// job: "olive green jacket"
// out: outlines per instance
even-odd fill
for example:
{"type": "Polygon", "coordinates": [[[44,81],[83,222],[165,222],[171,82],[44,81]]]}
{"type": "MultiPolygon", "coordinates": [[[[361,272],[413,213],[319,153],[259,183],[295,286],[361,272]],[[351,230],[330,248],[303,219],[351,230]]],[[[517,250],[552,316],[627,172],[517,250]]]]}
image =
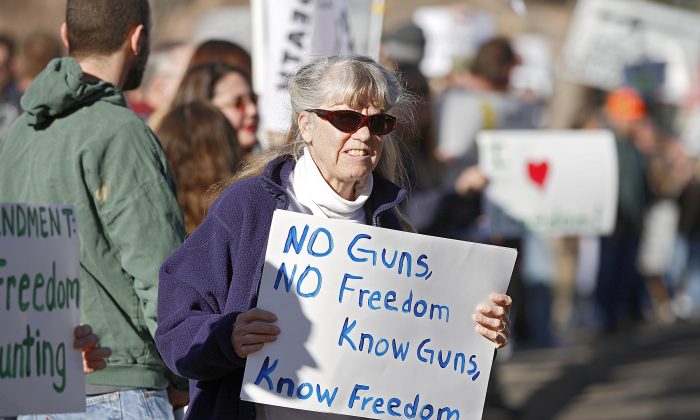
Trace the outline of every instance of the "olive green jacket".
{"type": "Polygon", "coordinates": [[[24,112],[14,124],[7,138],[0,146],[0,202],[45,203],[71,204],[75,206],[80,240],[80,300],[81,322],[90,324],[103,345],[113,349],[107,368],[85,377],[89,385],[122,388],[166,388],[166,370],[154,344],[159,267],[163,261],[183,240],[183,219],[174,192],[174,183],[163,151],[157,139],[142,120],[127,108],[121,91],[111,84],[100,81],[87,82],[77,61],[71,58],[53,59],[20,100],[24,112]]]}

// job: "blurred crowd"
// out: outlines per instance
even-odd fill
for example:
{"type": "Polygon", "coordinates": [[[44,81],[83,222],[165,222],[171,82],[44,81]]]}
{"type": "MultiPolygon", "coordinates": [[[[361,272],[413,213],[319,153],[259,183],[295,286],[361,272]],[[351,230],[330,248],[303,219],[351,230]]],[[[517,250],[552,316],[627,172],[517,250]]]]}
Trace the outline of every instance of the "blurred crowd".
{"type": "MultiPolygon", "coordinates": [[[[426,78],[419,67],[426,45],[421,28],[408,24],[385,38],[381,60],[385,66],[396,70],[417,99],[415,127],[399,127],[411,197],[403,210],[419,233],[518,248],[519,256],[508,293],[513,297],[513,346],[519,348],[565,345],[567,332],[580,327],[610,333],[641,323],[669,323],[700,317],[700,170],[696,135],[688,110],[661,103],[653,94],[624,85],[610,92],[592,89],[585,111],[570,129],[606,128],[614,133],[617,153],[619,194],[614,232],[606,237],[556,237],[533,233],[506,238],[491,234],[484,211],[483,192],[490,182],[479,166],[476,135],[485,129],[546,129],[550,109],[548,99],[527,91],[515,91],[510,85],[511,75],[521,61],[508,38],[498,37],[485,41],[474,55],[457,63],[447,77],[437,81],[426,78]]],[[[168,42],[153,46],[140,88],[127,92],[129,107],[149,124],[162,144],[176,181],[178,201],[183,211],[187,234],[200,225],[215,194],[227,180],[273,142],[258,142],[261,136],[275,138],[261,131],[257,96],[251,84],[252,65],[250,52],[228,40],[211,40],[195,45],[185,42],[168,42]]],[[[65,54],[58,38],[39,32],[20,40],[0,33],[0,143],[21,111],[20,99],[24,91],[53,58],[65,54]]]]}
{"type": "MultiPolygon", "coordinates": [[[[457,62],[447,77],[438,81],[425,78],[419,64],[424,55],[425,39],[420,28],[410,23],[384,38],[381,58],[385,66],[395,69],[418,99],[414,127],[400,127],[411,195],[405,211],[418,232],[436,236],[517,247],[521,254],[509,289],[514,298],[514,329],[516,346],[553,346],[565,339],[563,332],[575,325],[610,332],[637,322],[667,323],[700,316],[700,175],[694,143],[692,121],[683,119],[685,109],[673,109],[674,118],[669,122],[669,106],[631,87],[622,86],[611,92],[591,89],[591,101],[572,129],[606,128],[615,134],[619,169],[619,197],[615,231],[607,237],[564,238],[528,233],[519,238],[504,238],[489,234],[482,194],[489,181],[479,167],[476,139],[478,131],[490,129],[545,129],[549,110],[547,98],[510,88],[510,77],[520,60],[508,38],[498,37],[485,41],[474,56],[457,62]]],[[[176,177],[178,200],[184,212],[187,233],[192,232],[203,219],[218,184],[233,175],[247,159],[263,150],[258,140],[261,135],[257,98],[251,83],[252,58],[247,50],[228,40],[208,40],[196,46],[186,42],[167,42],[154,46],[140,87],[127,93],[130,108],[147,122],[161,142],[176,177]]],[[[62,45],[56,37],[38,32],[18,41],[7,35],[0,35],[0,142],[21,111],[20,96],[51,59],[63,55],[62,45]]]]}

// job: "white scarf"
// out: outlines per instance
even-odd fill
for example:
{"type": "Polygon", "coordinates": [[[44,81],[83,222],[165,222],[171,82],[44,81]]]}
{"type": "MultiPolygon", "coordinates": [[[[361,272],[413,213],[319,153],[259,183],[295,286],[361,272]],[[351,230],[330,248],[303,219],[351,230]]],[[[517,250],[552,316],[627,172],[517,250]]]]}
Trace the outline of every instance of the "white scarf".
{"type": "Polygon", "coordinates": [[[309,153],[307,148],[298,160],[294,169],[289,178],[287,190],[290,200],[289,210],[302,213],[337,219],[350,220],[362,224],[366,223],[364,205],[372,191],[373,185],[373,178],[371,174],[356,184],[355,189],[357,197],[354,201],[348,201],[339,196],[325,180],[309,153]]]}

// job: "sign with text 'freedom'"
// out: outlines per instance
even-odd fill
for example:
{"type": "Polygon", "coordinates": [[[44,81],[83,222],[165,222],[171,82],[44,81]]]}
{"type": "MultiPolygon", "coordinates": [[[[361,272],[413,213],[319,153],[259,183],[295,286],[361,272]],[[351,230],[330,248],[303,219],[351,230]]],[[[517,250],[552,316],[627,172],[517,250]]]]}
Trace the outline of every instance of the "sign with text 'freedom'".
{"type": "Polygon", "coordinates": [[[490,292],[504,292],[508,285],[517,253],[512,249],[437,238],[278,210],[274,215],[260,289],[258,307],[276,313],[281,333],[277,341],[248,357],[241,397],[246,400],[278,406],[380,419],[403,418],[480,419],[495,345],[476,333],[472,315],[478,302],[487,302],[490,292]]]}
{"type": "Polygon", "coordinates": [[[79,323],[79,269],[79,241],[74,207],[62,205],[0,204],[0,317],[2,324],[0,331],[0,416],[85,411],[85,385],[80,352],[73,348],[74,329],[79,323]]]}
{"type": "Polygon", "coordinates": [[[611,132],[604,130],[496,130],[481,132],[478,136],[479,164],[488,179],[486,213],[492,233],[504,236],[517,236],[527,230],[550,235],[606,235],[613,230],[616,216],[618,187],[618,166],[615,140],[611,132]]]}

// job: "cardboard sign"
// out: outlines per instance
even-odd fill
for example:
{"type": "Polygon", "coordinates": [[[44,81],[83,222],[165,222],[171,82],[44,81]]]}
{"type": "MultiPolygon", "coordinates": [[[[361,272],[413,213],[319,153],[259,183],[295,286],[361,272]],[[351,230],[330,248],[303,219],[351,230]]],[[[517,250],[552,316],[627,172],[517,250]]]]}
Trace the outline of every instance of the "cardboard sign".
{"type": "Polygon", "coordinates": [[[487,302],[489,293],[506,291],[517,253],[511,249],[424,236],[278,210],[274,215],[260,289],[258,307],[276,313],[281,331],[277,341],[248,357],[241,398],[265,404],[380,419],[403,418],[480,419],[495,345],[476,333],[472,315],[478,303],[487,302]]]}
{"type": "Polygon", "coordinates": [[[700,57],[700,14],[688,10],[640,0],[579,0],[577,4],[563,53],[564,61],[568,74],[580,83],[608,90],[619,87],[624,83],[625,68],[647,62],[665,63],[665,73],[660,92],[662,99],[679,104],[691,88],[691,76],[700,57]]]}
{"type": "Polygon", "coordinates": [[[79,243],[75,212],[72,206],[58,205],[0,204],[0,316],[2,323],[0,330],[0,417],[27,414],[85,412],[85,389],[81,353],[73,348],[74,329],[80,322],[79,243]]]}
{"type": "Polygon", "coordinates": [[[481,132],[478,137],[479,155],[479,164],[490,181],[485,193],[488,201],[486,208],[489,223],[492,233],[505,236],[516,236],[522,234],[525,229],[551,235],[604,235],[610,233],[614,227],[617,205],[618,175],[615,140],[611,132],[602,130],[503,130],[481,132]]]}

